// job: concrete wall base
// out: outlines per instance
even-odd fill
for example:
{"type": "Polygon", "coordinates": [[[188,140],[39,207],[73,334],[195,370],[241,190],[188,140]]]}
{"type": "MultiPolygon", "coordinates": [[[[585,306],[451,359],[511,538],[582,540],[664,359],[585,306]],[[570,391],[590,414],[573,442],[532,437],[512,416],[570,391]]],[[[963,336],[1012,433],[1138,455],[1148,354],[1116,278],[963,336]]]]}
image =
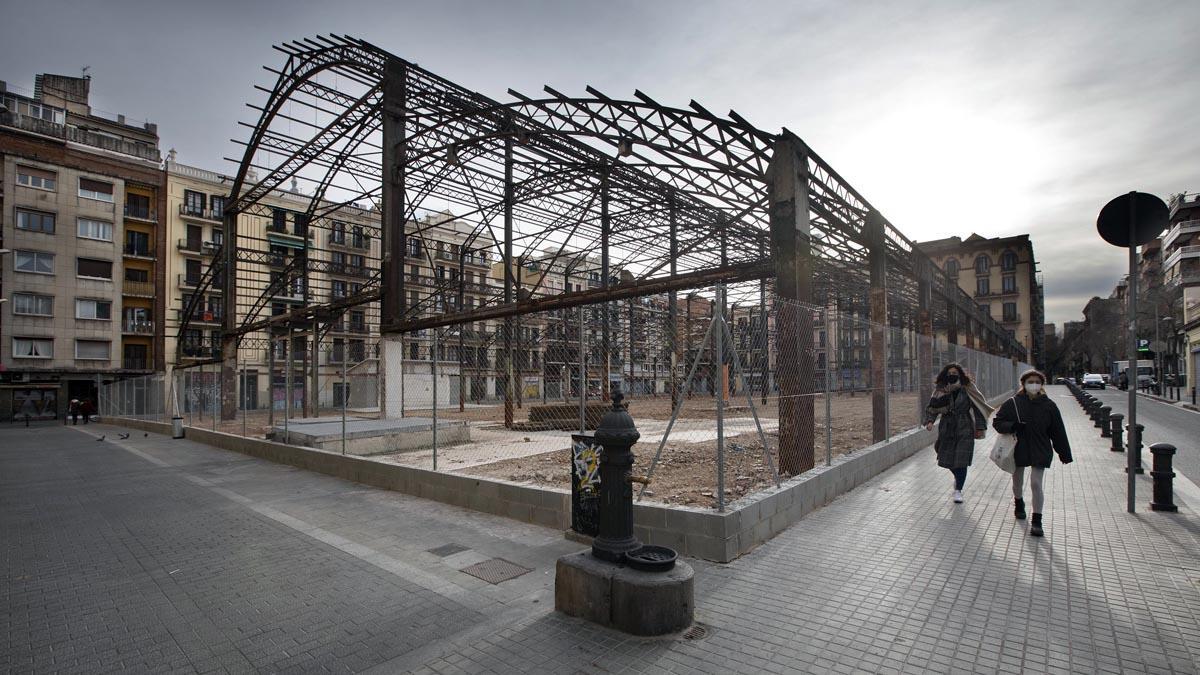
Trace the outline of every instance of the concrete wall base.
{"type": "Polygon", "coordinates": [[[588,551],[561,557],[557,561],[555,583],[555,610],[637,636],[655,636],[681,631],[692,624],[694,616],[694,570],[680,560],[671,571],[658,573],[644,572],[597,559],[588,551]]]}

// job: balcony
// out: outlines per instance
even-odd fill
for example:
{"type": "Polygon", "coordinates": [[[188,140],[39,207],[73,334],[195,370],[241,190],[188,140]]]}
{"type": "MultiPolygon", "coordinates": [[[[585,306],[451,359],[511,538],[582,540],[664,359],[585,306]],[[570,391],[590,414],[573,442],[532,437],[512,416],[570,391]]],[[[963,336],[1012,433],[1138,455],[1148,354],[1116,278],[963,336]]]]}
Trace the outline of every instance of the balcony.
{"type": "Polygon", "coordinates": [[[330,263],[328,269],[328,273],[333,274],[352,277],[363,278],[368,276],[368,268],[341,263],[330,263]]]}
{"type": "MultiPolygon", "coordinates": [[[[304,240],[305,236],[300,231],[289,229],[286,223],[281,224],[275,223],[271,223],[266,228],[268,235],[275,236],[285,237],[297,240],[304,240]]],[[[314,234],[310,231],[308,237],[311,238],[314,234]]]]}
{"type": "Polygon", "coordinates": [[[144,297],[152,298],[156,296],[156,292],[155,285],[151,282],[141,282],[125,280],[123,283],[123,294],[127,296],[144,297]]]}
{"type": "Polygon", "coordinates": [[[177,249],[186,253],[194,253],[199,254],[203,244],[198,240],[190,240],[185,238],[177,241],[177,249]]]}
{"type": "Polygon", "coordinates": [[[290,302],[304,302],[304,291],[300,288],[282,288],[271,297],[276,300],[290,302]]]}
{"type": "Polygon", "coordinates": [[[154,322],[149,320],[124,319],[122,322],[122,334],[143,335],[154,335],[154,322]]]}
{"type": "MultiPolygon", "coordinates": [[[[190,323],[197,324],[209,324],[218,325],[222,324],[223,318],[223,313],[219,308],[206,310],[198,307],[196,313],[190,317],[190,323]]],[[[186,307],[182,307],[176,310],[179,321],[182,323],[185,317],[186,307]]]]}
{"type": "Polygon", "coordinates": [[[1174,217],[1180,208],[1192,208],[1200,205],[1200,193],[1194,193],[1192,194],[1181,194],[1170,200],[1169,207],[1169,217],[1174,217]]]}
{"type": "Polygon", "coordinates": [[[1012,315],[1007,315],[1002,317],[1000,321],[1001,324],[1011,324],[1020,323],[1022,319],[1020,314],[1014,314],[1012,315]]]}
{"type": "Polygon", "coordinates": [[[1183,259],[1200,258],[1200,245],[1192,245],[1188,246],[1177,246],[1164,263],[1163,268],[1169,270],[1177,264],[1183,259]]]}
{"type": "Polygon", "coordinates": [[[151,367],[149,358],[137,358],[125,357],[122,361],[122,368],[126,370],[149,370],[151,367]]]}
{"type": "Polygon", "coordinates": [[[223,215],[220,211],[212,209],[208,209],[184,203],[179,204],[179,215],[185,217],[194,219],[219,222],[223,221],[223,215]]]}
{"type": "Polygon", "coordinates": [[[153,223],[157,223],[157,214],[155,210],[148,207],[142,207],[132,206],[127,203],[124,207],[124,218],[129,219],[153,223]]]}
{"type": "Polygon", "coordinates": [[[147,246],[139,246],[126,244],[123,249],[123,253],[124,257],[136,258],[150,260],[156,260],[156,255],[152,248],[147,246]]]}
{"type": "Polygon", "coordinates": [[[327,243],[333,246],[337,246],[359,250],[368,250],[370,247],[371,237],[364,235],[357,236],[343,232],[329,232],[327,238],[327,243]]]}
{"type": "MultiPolygon", "coordinates": [[[[185,273],[177,275],[178,285],[182,288],[197,288],[203,277],[199,275],[189,275],[185,273]]],[[[214,278],[208,290],[212,292],[221,292],[223,289],[223,279],[219,276],[214,278]]]]}

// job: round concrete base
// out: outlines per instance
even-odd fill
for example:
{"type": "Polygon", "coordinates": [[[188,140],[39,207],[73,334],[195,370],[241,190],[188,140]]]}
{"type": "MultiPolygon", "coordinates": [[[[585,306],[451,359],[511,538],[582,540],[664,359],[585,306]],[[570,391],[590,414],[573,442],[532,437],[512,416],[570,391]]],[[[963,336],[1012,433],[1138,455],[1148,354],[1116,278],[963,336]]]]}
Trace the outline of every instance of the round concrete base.
{"type": "Polygon", "coordinates": [[[680,631],[692,624],[694,615],[694,570],[686,563],[678,560],[672,570],[659,573],[644,572],[598,559],[588,551],[561,557],[557,560],[555,586],[555,610],[634,635],[655,636],[680,631]]]}

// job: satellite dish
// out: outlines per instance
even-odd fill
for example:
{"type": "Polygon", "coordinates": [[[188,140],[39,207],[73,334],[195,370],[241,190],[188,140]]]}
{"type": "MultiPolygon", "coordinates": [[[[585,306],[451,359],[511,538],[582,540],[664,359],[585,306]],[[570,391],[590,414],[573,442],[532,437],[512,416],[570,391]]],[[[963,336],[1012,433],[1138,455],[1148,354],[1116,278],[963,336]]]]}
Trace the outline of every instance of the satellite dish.
{"type": "Polygon", "coordinates": [[[1169,211],[1167,206],[1158,196],[1140,192],[1130,192],[1113,199],[1104,206],[1099,215],[1097,222],[1097,229],[1101,237],[1107,242],[1118,247],[1131,247],[1145,244],[1156,238],[1167,226],[1169,219],[1169,211]]]}

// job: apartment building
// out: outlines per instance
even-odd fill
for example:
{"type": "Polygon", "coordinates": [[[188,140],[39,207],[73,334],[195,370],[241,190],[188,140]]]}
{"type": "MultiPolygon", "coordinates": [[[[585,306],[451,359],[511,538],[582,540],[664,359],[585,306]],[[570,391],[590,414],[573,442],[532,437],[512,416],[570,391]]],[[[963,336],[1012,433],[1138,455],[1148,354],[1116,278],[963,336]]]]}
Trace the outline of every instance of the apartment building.
{"type": "Polygon", "coordinates": [[[3,303],[0,320],[0,420],[62,418],[71,399],[95,401],[99,384],[148,373],[164,367],[162,303],[154,289],[162,283],[164,183],[155,124],[130,124],[123,115],[105,116],[89,107],[90,78],[40,74],[31,93],[19,93],[0,81],[0,211],[3,253],[1,278],[3,303]]]}
{"type": "Polygon", "coordinates": [[[1169,202],[1169,227],[1162,239],[1162,268],[1164,285],[1172,291],[1172,297],[1178,296],[1178,312],[1172,307],[1172,321],[1165,327],[1171,336],[1171,347],[1168,352],[1177,356],[1176,362],[1167,371],[1185,373],[1184,383],[1200,395],[1200,382],[1196,381],[1200,373],[1200,193],[1174,195],[1169,202]]]}
{"type": "MultiPolygon", "coordinates": [[[[378,213],[369,208],[343,206],[310,220],[306,216],[310,200],[293,185],[291,190],[273,190],[254,211],[239,215],[238,319],[253,311],[255,320],[281,314],[299,306],[327,302],[358,294],[377,271],[380,251],[378,213]]],[[[220,356],[225,287],[221,275],[205,278],[216,254],[226,242],[223,216],[232,181],[229,176],[180,163],[172,150],[166,162],[166,219],[169,241],[166,268],[167,335],[164,343],[173,368],[182,370],[182,391],[193,393],[179,402],[184,410],[212,404],[203,397],[217,398],[218,367],[196,368],[196,364],[220,356]],[[185,313],[195,297],[192,314],[185,313]]],[[[378,302],[350,308],[326,325],[316,325],[317,345],[313,344],[313,326],[299,326],[290,338],[256,331],[245,335],[238,351],[239,406],[283,409],[290,381],[294,408],[307,411],[311,405],[340,407],[345,396],[347,405],[370,407],[378,405],[375,350],[379,326],[378,302]],[[343,385],[342,366],[354,374],[343,385]]]]}
{"type": "Polygon", "coordinates": [[[986,238],[974,233],[965,239],[955,237],[919,243],[919,247],[952,279],[956,280],[961,289],[973,297],[983,311],[991,316],[1013,337],[1025,346],[1031,362],[1044,368],[1044,298],[1042,284],[1030,237],[1026,234],[1007,237],[986,238]]]}

